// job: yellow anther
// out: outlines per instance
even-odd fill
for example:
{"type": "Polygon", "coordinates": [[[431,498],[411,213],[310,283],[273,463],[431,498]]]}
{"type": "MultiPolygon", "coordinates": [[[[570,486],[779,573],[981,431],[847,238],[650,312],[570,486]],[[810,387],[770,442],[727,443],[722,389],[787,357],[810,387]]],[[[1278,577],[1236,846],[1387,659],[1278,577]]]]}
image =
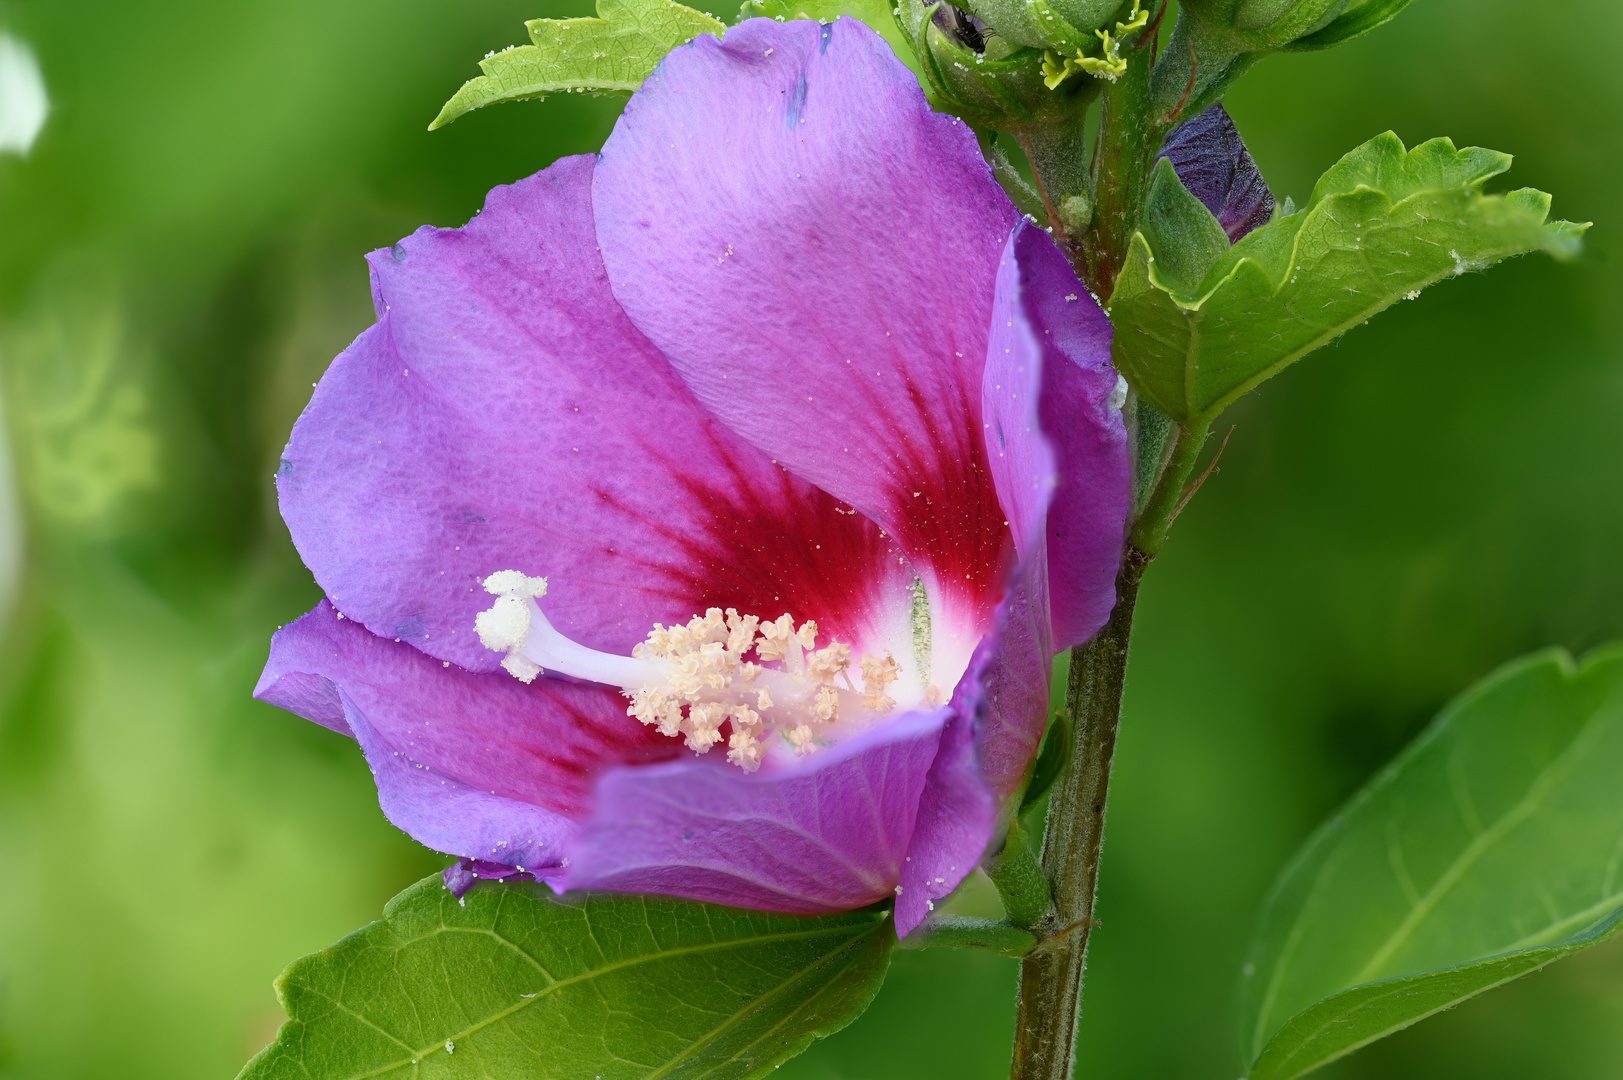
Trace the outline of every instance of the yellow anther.
{"type": "MultiPolygon", "coordinates": [[[[817,650],[817,624],[810,619],[798,625],[789,613],[772,620],[714,608],[677,626],[657,625],[632,652],[653,680],[636,689],[626,688],[629,715],[669,736],[682,736],[690,749],[702,754],[726,737],[729,761],[751,772],[761,767],[772,735],[782,734],[799,756],[823,746],[813,738],[813,724],[833,724],[840,719],[842,693],[848,709],[854,709],[858,694],[851,677],[852,647],[834,640],[817,650]],[[753,650],[757,660],[742,659],[753,650]]],[[[862,697],[866,710],[881,713],[896,706],[883,689],[898,679],[899,667],[888,655],[883,659],[863,655],[860,662],[866,690],[862,697]]]]}
{"type": "Polygon", "coordinates": [[[815,681],[822,684],[832,684],[835,678],[848,667],[850,660],[850,647],[843,643],[836,642],[812,654],[807,667],[815,681]]]}
{"type": "Polygon", "coordinates": [[[756,651],[762,661],[767,662],[782,661],[788,654],[789,644],[794,635],[794,625],[791,616],[786,614],[773,621],[760,623],[760,636],[756,643],[756,651]]]}
{"type": "Polygon", "coordinates": [[[726,609],[726,619],[728,631],[727,646],[728,651],[740,655],[749,650],[752,646],[756,630],[761,620],[756,616],[740,616],[735,609],[726,609]]]}
{"type": "Polygon", "coordinates": [[[838,712],[838,692],[831,687],[825,686],[819,688],[812,709],[813,715],[823,722],[830,722],[837,718],[838,712]]]}
{"type": "Polygon", "coordinates": [[[813,729],[808,725],[802,724],[786,732],[785,736],[794,748],[797,756],[804,756],[816,750],[813,729]]]}
{"type": "Polygon", "coordinates": [[[747,772],[754,772],[759,768],[763,754],[759,741],[749,731],[735,731],[730,738],[727,759],[730,763],[737,765],[747,772]]]}
{"type": "Polygon", "coordinates": [[[900,667],[889,653],[882,659],[864,654],[859,663],[864,680],[863,699],[864,706],[882,715],[895,707],[896,702],[884,691],[899,678],[900,667]]]}

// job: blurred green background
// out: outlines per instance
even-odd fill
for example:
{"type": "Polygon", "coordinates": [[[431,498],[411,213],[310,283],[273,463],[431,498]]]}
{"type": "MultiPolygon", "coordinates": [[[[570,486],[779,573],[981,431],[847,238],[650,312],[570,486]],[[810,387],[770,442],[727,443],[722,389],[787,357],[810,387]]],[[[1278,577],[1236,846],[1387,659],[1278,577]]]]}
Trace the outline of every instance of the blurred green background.
{"type": "MultiPolygon", "coordinates": [[[[618,103],[572,96],[481,112],[430,136],[424,126],[486,51],[520,41],[524,17],[588,12],[550,0],[283,0],[0,1],[0,27],[37,52],[53,108],[32,154],[0,156],[0,359],[12,468],[0,484],[0,599],[9,614],[0,678],[0,1077],[229,1078],[280,1022],[270,981],[285,964],[376,917],[388,896],[444,863],[387,826],[354,744],[248,699],[271,633],[318,598],[275,513],[270,480],[275,455],[326,362],[372,320],[363,254],[425,223],[461,224],[491,187],[602,143],[618,103]]],[[[1262,893],[1293,847],[1459,689],[1507,659],[1550,642],[1581,650],[1623,635],[1623,275],[1610,253],[1623,211],[1623,12],[1613,0],[1421,0],[1385,30],[1336,52],[1267,60],[1228,101],[1276,191],[1299,198],[1343,151],[1390,126],[1410,143],[1439,134],[1517,154],[1512,183],[1553,191],[1558,216],[1597,221],[1590,258],[1570,266],[1532,258],[1431,290],[1290,371],[1233,410],[1233,443],[1145,585],[1120,747],[1081,1042],[1081,1077],[1231,1079],[1241,1071],[1233,1029],[1234,976],[1262,893]]],[[[1623,938],[1362,1051],[1324,1074],[1342,1078],[1623,1078],[1623,938]]],[[[1015,964],[995,956],[904,953],[868,1015],[783,1070],[796,1080],[891,1080],[1006,1076],[1015,964]]]]}

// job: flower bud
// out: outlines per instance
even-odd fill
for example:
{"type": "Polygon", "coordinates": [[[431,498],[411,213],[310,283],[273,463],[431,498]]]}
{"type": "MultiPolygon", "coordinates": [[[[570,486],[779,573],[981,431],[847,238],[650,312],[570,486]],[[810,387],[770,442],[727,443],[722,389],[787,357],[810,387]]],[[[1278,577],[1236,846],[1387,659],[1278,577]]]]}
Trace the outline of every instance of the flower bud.
{"type": "Polygon", "coordinates": [[[1173,36],[1154,74],[1155,103],[1168,116],[1194,116],[1218,100],[1232,83],[1262,56],[1274,51],[1305,51],[1328,48],[1369,32],[1397,15],[1411,0],[1183,0],[1173,36]]]}
{"type": "Polygon", "coordinates": [[[1006,131],[1060,121],[1079,113],[1098,95],[1099,82],[1085,74],[1055,80],[1051,52],[1010,41],[974,13],[947,4],[900,0],[899,22],[913,38],[920,63],[941,107],[980,127],[1006,131]]]}
{"type": "Polygon", "coordinates": [[[1010,42],[1035,48],[1072,50],[1085,44],[1087,38],[1118,14],[1123,0],[1018,0],[969,0],[966,6],[998,34],[1010,42]]]}
{"type": "Polygon", "coordinates": [[[1277,50],[1324,27],[1347,9],[1350,0],[1183,0],[1181,17],[1205,24],[1209,32],[1216,31],[1229,38],[1241,51],[1250,52],[1277,50]]]}

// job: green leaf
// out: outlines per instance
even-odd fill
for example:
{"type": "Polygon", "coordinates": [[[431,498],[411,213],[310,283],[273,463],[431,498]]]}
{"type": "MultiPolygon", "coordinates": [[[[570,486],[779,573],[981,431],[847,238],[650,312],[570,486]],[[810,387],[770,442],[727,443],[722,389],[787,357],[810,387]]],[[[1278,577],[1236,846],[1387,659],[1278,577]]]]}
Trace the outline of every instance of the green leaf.
{"type": "Polygon", "coordinates": [[[893,0],[744,0],[739,18],[766,17],[781,21],[809,19],[827,23],[848,16],[864,23],[880,34],[891,47],[899,59],[911,69],[922,85],[928,90],[914,47],[895,17],[893,0]]]}
{"type": "Polygon", "coordinates": [[[1575,666],[1564,651],[1544,651],[1500,670],[1453,702],[1399,758],[1325,824],[1286,868],[1270,893],[1242,980],[1242,1040],[1253,1080],[1290,1080],[1425,1017],[1604,939],[1623,925],[1623,647],[1613,645],[1575,666]]]}
{"type": "Polygon", "coordinates": [[[1575,253],[1585,226],[1547,220],[1550,196],[1528,189],[1501,195],[1484,195],[1481,184],[1509,166],[1508,156],[1473,147],[1459,152],[1448,139],[1436,139],[1408,151],[1390,131],[1348,154],[1320,180],[1307,209],[1273,221],[1237,242],[1192,288],[1184,271],[1187,258],[1147,231],[1136,234],[1110,303],[1117,367],[1139,392],[1174,419],[1191,427],[1206,425],[1231,402],[1293,362],[1403,298],[1412,298],[1430,284],[1536,249],[1564,258],[1575,253]]]}
{"type": "Polygon", "coordinates": [[[726,26],[709,15],[668,0],[596,0],[597,18],[541,19],[525,23],[533,44],[508,48],[479,62],[484,74],[469,81],[447,102],[428,130],[439,128],[471,111],[493,103],[538,98],[554,92],[633,93],[671,50],[703,34],[722,35],[726,26]]]}
{"type": "Polygon", "coordinates": [[[278,996],[290,1018],[273,1043],[246,1065],[241,1080],[352,1078],[389,1075],[628,1080],[632,1078],[750,1078],[763,1076],[815,1040],[845,1026],[868,1006],[883,979],[895,938],[887,909],[808,917],[768,914],[655,897],[602,894],[560,901],[540,886],[477,885],[459,905],[435,874],[392,899],[381,920],[290,966],[276,982],[278,996]]]}

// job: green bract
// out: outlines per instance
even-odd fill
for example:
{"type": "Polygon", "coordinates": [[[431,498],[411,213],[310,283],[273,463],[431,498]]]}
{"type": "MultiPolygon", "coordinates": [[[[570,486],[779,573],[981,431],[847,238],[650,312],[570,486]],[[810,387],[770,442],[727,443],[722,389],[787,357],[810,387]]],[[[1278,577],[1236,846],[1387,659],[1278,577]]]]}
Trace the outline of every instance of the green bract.
{"type": "Polygon", "coordinates": [[[656,897],[602,894],[565,902],[551,898],[542,886],[476,886],[461,905],[434,874],[389,902],[382,919],[288,968],[277,981],[277,993],[290,1018],[275,1041],[245,1066],[241,1080],[375,1076],[409,1070],[410,1075],[578,1079],[582,1077],[735,1080],[764,1076],[812,1041],[844,1027],[868,1006],[885,975],[895,938],[887,910],[865,910],[818,918],[766,914],[656,897]]]}
{"type": "Polygon", "coordinates": [[[707,14],[668,0],[596,0],[597,18],[541,19],[526,22],[533,44],[513,47],[485,58],[479,63],[484,74],[466,82],[445,105],[430,126],[430,131],[449,123],[468,112],[493,103],[542,97],[557,92],[631,93],[638,88],[670,50],[703,34],[722,35],[725,25],[707,14]]]}
{"type": "Polygon", "coordinates": [[[1456,149],[1448,139],[1434,139],[1407,152],[1394,134],[1387,133],[1354,150],[1319,180],[1307,208],[1280,218],[1228,247],[1212,214],[1186,191],[1163,162],[1154,179],[1142,231],[1135,236],[1108,309],[1116,331],[1114,358],[1119,371],[1155,406],[1189,428],[1205,426],[1231,402],[1297,359],[1428,285],[1533,250],[1570,257],[1586,226],[1546,221],[1551,197],[1529,188],[1495,196],[1482,193],[1483,182],[1509,168],[1509,156],[1478,148],[1456,149]]]}
{"type": "Polygon", "coordinates": [[[1609,937],[1623,922],[1623,789],[1617,769],[1623,758],[1623,647],[1613,646],[1575,666],[1563,651],[1542,652],[1505,668],[1456,700],[1412,746],[1324,826],[1285,869],[1270,895],[1243,977],[1242,1041],[1251,1080],[1288,1080],[1440,1010],[1609,937]]]}

